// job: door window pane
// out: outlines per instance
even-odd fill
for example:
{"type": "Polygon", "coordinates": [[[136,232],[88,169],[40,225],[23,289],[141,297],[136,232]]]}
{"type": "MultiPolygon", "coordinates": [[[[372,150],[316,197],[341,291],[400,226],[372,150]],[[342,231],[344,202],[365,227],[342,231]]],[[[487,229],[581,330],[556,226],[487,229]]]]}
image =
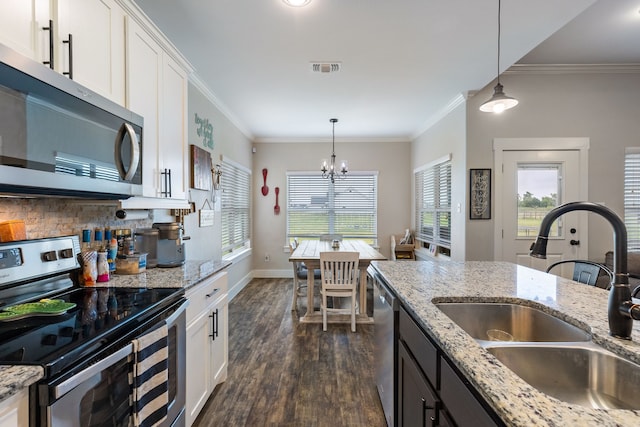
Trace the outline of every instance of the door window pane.
{"type": "MultiPolygon", "coordinates": [[[[518,199],[517,238],[533,238],[537,236],[542,220],[549,211],[561,203],[561,189],[562,165],[558,163],[547,164],[533,163],[518,163],[517,183],[518,199]]],[[[562,219],[558,218],[552,226],[548,237],[560,237],[562,233],[562,219]]]]}

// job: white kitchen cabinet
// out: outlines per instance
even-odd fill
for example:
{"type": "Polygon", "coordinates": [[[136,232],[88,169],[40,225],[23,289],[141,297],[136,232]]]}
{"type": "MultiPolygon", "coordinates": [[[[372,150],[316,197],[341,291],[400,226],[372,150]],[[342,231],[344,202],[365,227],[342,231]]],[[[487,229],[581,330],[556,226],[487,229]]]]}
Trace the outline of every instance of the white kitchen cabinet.
{"type": "Polygon", "coordinates": [[[187,198],[187,182],[185,178],[188,167],[187,146],[186,142],[187,86],[188,82],[187,71],[179,65],[147,31],[133,19],[128,18],[126,22],[127,82],[127,108],[144,117],[143,152],[143,197],[166,198],[183,200],[187,198]]]}
{"type": "Polygon", "coordinates": [[[30,1],[18,0],[3,0],[0,4],[0,42],[28,57],[47,65],[53,59],[53,69],[70,77],[81,84],[121,105],[125,103],[125,51],[124,10],[113,0],[34,0],[30,1]],[[70,54],[72,48],[72,65],[70,54]],[[53,27],[51,32],[50,21],[53,27]]]}
{"type": "Polygon", "coordinates": [[[192,288],[187,290],[186,295],[189,301],[189,305],[187,309],[186,376],[186,425],[190,426],[195,420],[217,385],[226,380],[228,363],[228,295],[227,272],[220,272],[192,288]]]}
{"type": "Polygon", "coordinates": [[[29,414],[28,389],[24,388],[12,396],[0,402],[0,427],[29,427],[29,414]]]}
{"type": "Polygon", "coordinates": [[[72,79],[121,105],[125,105],[125,11],[113,0],[56,0],[57,6],[53,12],[57,14],[53,21],[58,23],[56,30],[58,37],[54,50],[57,56],[55,70],[68,74],[70,70],[69,44],[64,42],[72,35],[73,60],[72,65],[72,79]]]}
{"type": "Polygon", "coordinates": [[[23,55],[40,62],[48,60],[49,50],[49,32],[42,27],[48,27],[50,17],[49,0],[36,0],[32,1],[18,0],[3,0],[0,4],[0,42],[23,55]]]}

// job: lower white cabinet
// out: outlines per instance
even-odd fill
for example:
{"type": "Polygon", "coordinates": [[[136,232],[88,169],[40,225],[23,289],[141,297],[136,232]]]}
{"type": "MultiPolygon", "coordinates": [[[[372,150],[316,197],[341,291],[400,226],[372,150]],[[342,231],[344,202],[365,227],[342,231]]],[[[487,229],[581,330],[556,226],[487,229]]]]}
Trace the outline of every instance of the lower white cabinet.
{"type": "Polygon", "coordinates": [[[186,372],[186,425],[190,426],[195,420],[217,385],[227,379],[228,353],[228,285],[226,272],[219,272],[201,283],[187,290],[186,296],[189,300],[189,305],[187,309],[186,372]]]}
{"type": "Polygon", "coordinates": [[[0,402],[0,427],[29,427],[29,414],[28,389],[25,388],[12,396],[0,402]]]}

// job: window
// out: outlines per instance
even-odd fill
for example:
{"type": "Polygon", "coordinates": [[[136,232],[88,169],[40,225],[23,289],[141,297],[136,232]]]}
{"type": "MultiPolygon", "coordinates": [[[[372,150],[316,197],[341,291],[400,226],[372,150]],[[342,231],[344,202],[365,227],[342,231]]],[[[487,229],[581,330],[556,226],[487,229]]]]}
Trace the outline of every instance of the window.
{"type": "Polygon", "coordinates": [[[451,159],[449,155],[414,171],[415,185],[415,221],[416,239],[425,243],[432,244],[450,249],[451,243],[451,159]]]}
{"type": "Polygon", "coordinates": [[[221,213],[222,235],[222,257],[228,257],[235,252],[249,247],[250,243],[250,171],[242,166],[225,158],[221,166],[222,170],[221,183],[221,213]]]}
{"type": "Polygon", "coordinates": [[[322,178],[319,172],[288,172],[287,177],[287,235],[288,239],[299,238],[317,238],[323,234],[340,234],[345,238],[363,239],[374,245],[377,245],[377,172],[350,172],[345,179],[337,179],[333,185],[329,179],[322,178]]]}
{"type": "Polygon", "coordinates": [[[627,230],[628,238],[627,243],[629,252],[640,252],[640,147],[628,147],[625,151],[624,180],[624,220],[627,230]]]}

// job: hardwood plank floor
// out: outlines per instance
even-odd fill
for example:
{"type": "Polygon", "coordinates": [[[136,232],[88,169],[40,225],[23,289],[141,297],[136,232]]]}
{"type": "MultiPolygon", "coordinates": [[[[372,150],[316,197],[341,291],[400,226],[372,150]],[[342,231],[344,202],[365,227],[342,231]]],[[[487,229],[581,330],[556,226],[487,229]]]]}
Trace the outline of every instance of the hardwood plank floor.
{"type": "Polygon", "coordinates": [[[293,279],[254,279],[229,303],[229,360],[228,379],[216,389],[193,425],[197,427],[224,426],[350,426],[384,427],[386,423],[375,385],[373,325],[357,325],[357,333],[351,333],[349,324],[329,324],[327,332],[322,332],[322,324],[300,324],[297,317],[306,311],[306,298],[298,298],[298,313],[290,311],[293,279]]]}

